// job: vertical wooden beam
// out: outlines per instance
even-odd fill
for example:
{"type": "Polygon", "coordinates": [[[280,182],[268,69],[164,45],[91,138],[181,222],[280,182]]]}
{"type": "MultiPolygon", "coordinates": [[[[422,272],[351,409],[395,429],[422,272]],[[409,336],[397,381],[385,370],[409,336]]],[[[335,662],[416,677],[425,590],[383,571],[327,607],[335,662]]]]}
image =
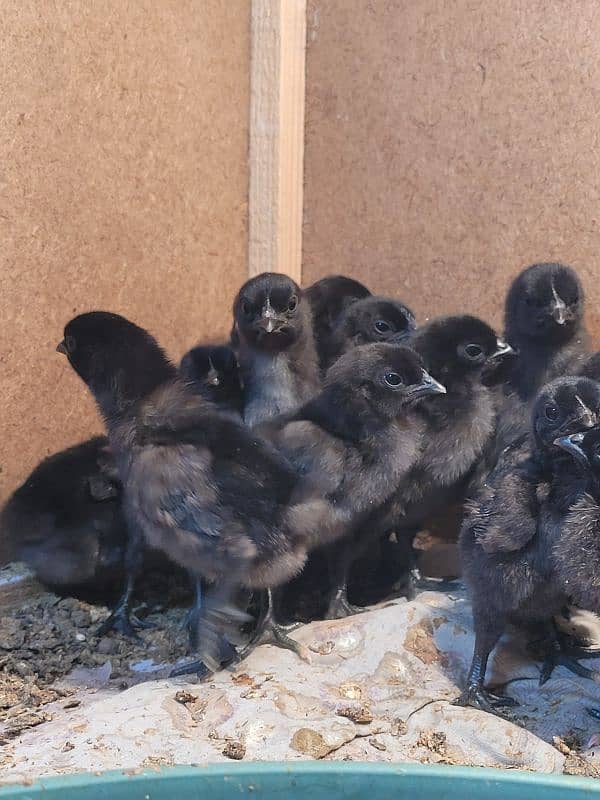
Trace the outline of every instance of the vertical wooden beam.
{"type": "Polygon", "coordinates": [[[282,272],[301,282],[303,192],[306,20],[306,0],[252,0],[251,68],[249,227],[249,276],[266,271],[282,272]]]}

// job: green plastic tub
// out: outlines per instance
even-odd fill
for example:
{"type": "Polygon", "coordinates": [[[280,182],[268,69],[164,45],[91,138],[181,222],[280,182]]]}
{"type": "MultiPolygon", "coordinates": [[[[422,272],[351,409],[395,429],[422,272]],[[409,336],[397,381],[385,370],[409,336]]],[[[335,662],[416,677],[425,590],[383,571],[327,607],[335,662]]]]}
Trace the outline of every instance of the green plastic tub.
{"type": "Polygon", "coordinates": [[[273,800],[481,800],[577,800],[600,797],[600,780],[511,771],[460,767],[429,766],[413,764],[387,765],[348,763],[316,763],[214,765],[203,767],[175,767],[157,771],[145,771],[137,773],[111,772],[98,775],[82,774],[58,778],[42,779],[29,786],[16,785],[0,787],[0,798],[43,800],[231,800],[245,796],[273,800]]]}

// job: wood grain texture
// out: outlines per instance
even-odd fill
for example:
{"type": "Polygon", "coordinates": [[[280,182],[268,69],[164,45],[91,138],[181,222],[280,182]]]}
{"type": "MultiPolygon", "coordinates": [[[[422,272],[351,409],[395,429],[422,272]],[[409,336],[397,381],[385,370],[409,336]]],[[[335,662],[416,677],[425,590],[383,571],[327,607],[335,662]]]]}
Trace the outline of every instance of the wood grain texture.
{"type": "Polygon", "coordinates": [[[507,283],[523,266],[538,260],[563,260],[578,269],[588,294],[588,321],[600,341],[600,211],[600,15],[597,2],[586,0],[577,3],[509,0],[501,3],[470,0],[449,3],[438,0],[355,0],[308,0],[308,24],[303,279],[306,284],[330,272],[345,272],[368,283],[373,289],[405,298],[421,317],[470,310],[499,325],[507,283]]]}
{"type": "Polygon", "coordinates": [[[8,0],[2,5],[2,89],[0,123],[0,223],[3,261],[0,279],[2,302],[2,367],[0,378],[1,495],[2,499],[41,457],[102,428],[85,387],[54,349],[67,319],[84,310],[104,308],[119,312],[150,328],[175,358],[200,338],[223,336],[229,332],[231,300],[247,275],[247,154],[249,87],[249,0],[142,0],[138,2],[66,0],[60,3],[8,0]]]}
{"type": "Polygon", "coordinates": [[[249,273],[252,277],[265,271],[283,272],[300,283],[302,240],[305,73],[306,23],[306,0],[252,0],[251,97],[249,159],[250,180],[249,197],[249,273]]]}

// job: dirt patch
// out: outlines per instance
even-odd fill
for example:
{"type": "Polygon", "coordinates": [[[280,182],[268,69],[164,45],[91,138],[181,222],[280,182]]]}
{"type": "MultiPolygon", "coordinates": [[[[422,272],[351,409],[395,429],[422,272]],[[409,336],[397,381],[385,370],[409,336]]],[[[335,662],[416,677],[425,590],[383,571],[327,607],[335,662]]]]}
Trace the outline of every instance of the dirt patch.
{"type": "Polygon", "coordinates": [[[433,636],[434,631],[432,622],[428,619],[424,619],[408,628],[404,642],[405,649],[411,652],[423,663],[427,665],[438,663],[443,666],[447,666],[447,658],[445,654],[439,651],[435,643],[433,636]]]}
{"type": "MultiPolygon", "coordinates": [[[[167,675],[173,662],[188,652],[187,632],[181,627],[184,609],[173,608],[149,615],[148,619],[157,625],[155,629],[142,631],[138,640],[134,641],[114,632],[99,638],[97,631],[109,612],[107,608],[90,604],[74,598],[61,598],[49,592],[42,592],[34,596],[23,596],[18,606],[5,606],[0,624],[0,736],[6,740],[52,718],[44,709],[48,704],[72,694],[74,688],[59,688],[53,684],[75,670],[92,670],[105,666],[112,685],[123,689],[146,678],[167,675]]],[[[145,606],[136,610],[140,615],[149,614],[145,606]]]]}

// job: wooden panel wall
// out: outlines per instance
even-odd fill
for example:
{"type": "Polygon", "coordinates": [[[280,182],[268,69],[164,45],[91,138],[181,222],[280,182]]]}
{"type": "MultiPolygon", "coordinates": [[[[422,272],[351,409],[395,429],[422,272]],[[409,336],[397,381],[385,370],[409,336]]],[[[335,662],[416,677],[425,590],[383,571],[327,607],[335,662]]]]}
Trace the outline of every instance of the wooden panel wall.
{"type": "Polygon", "coordinates": [[[66,321],[74,314],[95,308],[115,310],[150,328],[175,358],[201,337],[224,335],[230,330],[230,302],[247,273],[247,175],[250,0],[140,0],[134,3],[111,0],[92,3],[81,0],[5,0],[2,9],[2,29],[0,119],[1,342],[0,402],[1,492],[2,499],[42,456],[101,429],[91,399],[64,359],[53,351],[66,321]]]}
{"type": "Polygon", "coordinates": [[[307,283],[327,273],[343,271],[367,282],[372,288],[405,298],[422,317],[468,310],[500,324],[506,285],[519,268],[537,260],[564,260],[577,268],[587,289],[589,324],[600,341],[600,210],[600,15],[595,0],[577,2],[446,0],[308,0],[308,22],[303,281],[307,283]]]}

